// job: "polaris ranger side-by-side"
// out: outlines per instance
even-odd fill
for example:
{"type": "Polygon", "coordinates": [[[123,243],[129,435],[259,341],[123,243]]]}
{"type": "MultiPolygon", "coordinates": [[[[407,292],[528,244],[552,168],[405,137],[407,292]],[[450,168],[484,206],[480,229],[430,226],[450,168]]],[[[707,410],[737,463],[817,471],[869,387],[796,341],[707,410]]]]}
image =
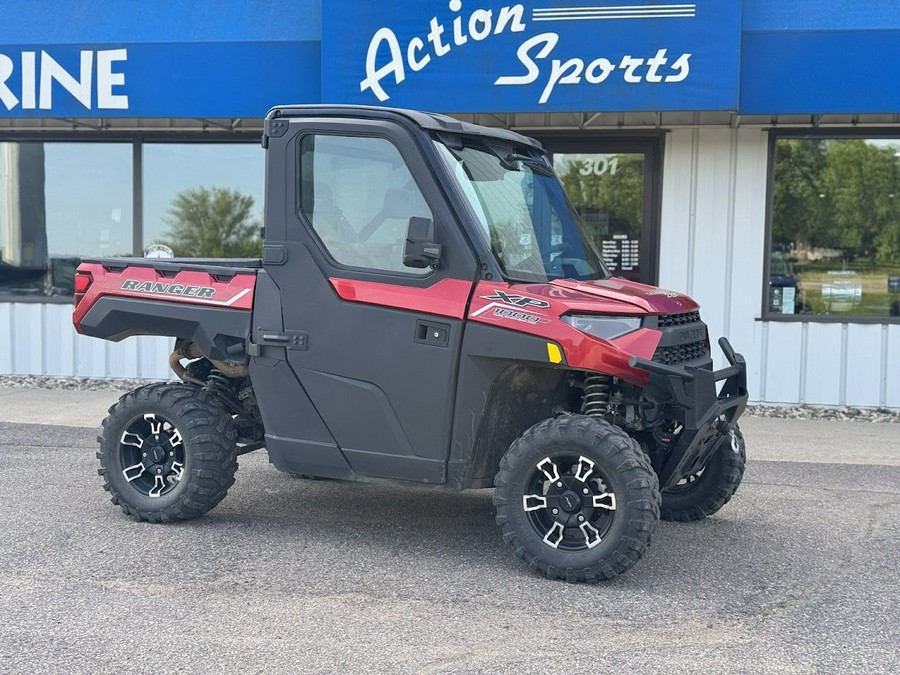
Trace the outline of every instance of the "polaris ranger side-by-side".
{"type": "Polygon", "coordinates": [[[645,553],[659,519],[700,520],[729,501],[741,481],[745,460],[744,440],[736,424],[747,402],[745,363],[724,338],[718,341],[731,365],[714,372],[707,331],[691,298],[608,275],[539,143],[520,135],[420,112],[348,106],[285,106],[272,109],[265,120],[266,188],[265,241],[261,260],[99,258],[86,261],[77,270],[74,323],[80,333],[116,341],[136,334],[177,337],[170,364],[182,381],[151,384],[123,396],[103,423],[98,456],[105,487],[125,513],[139,520],[164,522],[197,517],[220,502],[234,481],[238,455],[264,447],[276,469],[296,474],[347,480],[390,479],[457,490],[495,487],[496,521],[516,555],[549,577],[595,582],[626,571],[645,553]]]}

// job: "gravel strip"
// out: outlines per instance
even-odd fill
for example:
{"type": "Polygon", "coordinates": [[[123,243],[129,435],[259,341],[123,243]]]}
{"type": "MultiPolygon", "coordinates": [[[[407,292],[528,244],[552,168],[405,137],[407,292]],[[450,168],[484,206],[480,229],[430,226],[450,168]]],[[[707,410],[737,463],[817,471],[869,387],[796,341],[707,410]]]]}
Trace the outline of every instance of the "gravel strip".
{"type": "Polygon", "coordinates": [[[790,419],[826,420],[886,423],[900,423],[900,410],[892,410],[881,408],[862,408],[845,406],[841,407],[825,407],[805,405],[789,406],[763,405],[749,405],[744,413],[749,416],[790,419]]]}
{"type": "Polygon", "coordinates": [[[128,379],[65,377],[58,377],[19,375],[0,375],[0,388],[13,388],[78,390],[127,392],[143,385],[158,381],[151,379],[128,379]]]}
{"type": "MultiPolygon", "coordinates": [[[[881,408],[825,407],[804,405],[790,406],[762,405],[749,405],[744,413],[749,416],[790,419],[801,419],[890,423],[900,423],[900,410],[890,410],[881,408]]],[[[0,388],[25,388],[114,391],[123,393],[158,380],[142,379],[106,379],[94,378],[0,375],[0,388]]]]}

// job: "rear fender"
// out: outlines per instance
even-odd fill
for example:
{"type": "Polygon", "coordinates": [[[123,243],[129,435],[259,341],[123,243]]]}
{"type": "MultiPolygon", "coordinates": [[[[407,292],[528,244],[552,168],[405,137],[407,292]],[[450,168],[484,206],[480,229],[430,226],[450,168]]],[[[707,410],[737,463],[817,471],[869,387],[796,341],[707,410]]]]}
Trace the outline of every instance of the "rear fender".
{"type": "Polygon", "coordinates": [[[156,267],[136,263],[129,259],[105,259],[101,262],[84,262],[78,267],[77,276],[90,276],[90,284],[78,300],[73,313],[73,324],[80,333],[83,318],[99,299],[109,296],[139,300],[162,300],[169,303],[200,307],[215,307],[251,311],[256,278],[255,271],[236,268],[227,268],[211,265],[206,268],[189,262],[182,262],[177,259],[153,263],[156,267]],[[118,262],[122,267],[113,267],[118,262]]]}
{"type": "Polygon", "coordinates": [[[164,301],[136,299],[113,296],[102,296],[96,300],[80,321],[80,332],[85,335],[101,338],[116,342],[134,335],[153,335],[183,338],[195,343],[209,359],[245,364],[249,361],[246,352],[246,341],[250,331],[251,315],[249,311],[193,305],[164,301]]]}

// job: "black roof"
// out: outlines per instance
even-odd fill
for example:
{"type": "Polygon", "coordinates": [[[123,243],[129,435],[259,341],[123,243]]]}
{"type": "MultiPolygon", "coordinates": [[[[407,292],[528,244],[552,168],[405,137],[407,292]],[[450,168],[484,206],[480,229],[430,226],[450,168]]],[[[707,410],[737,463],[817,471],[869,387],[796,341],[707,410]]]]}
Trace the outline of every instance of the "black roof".
{"type": "Polygon", "coordinates": [[[266,119],[281,117],[298,117],[314,115],[359,117],[363,118],[400,116],[425,129],[451,133],[489,137],[514,143],[527,145],[537,148],[542,148],[541,144],[534,139],[503,128],[490,127],[463,122],[445,115],[407,109],[357,105],[326,105],[318,104],[304,105],[281,105],[271,108],[267,114],[266,119]]]}

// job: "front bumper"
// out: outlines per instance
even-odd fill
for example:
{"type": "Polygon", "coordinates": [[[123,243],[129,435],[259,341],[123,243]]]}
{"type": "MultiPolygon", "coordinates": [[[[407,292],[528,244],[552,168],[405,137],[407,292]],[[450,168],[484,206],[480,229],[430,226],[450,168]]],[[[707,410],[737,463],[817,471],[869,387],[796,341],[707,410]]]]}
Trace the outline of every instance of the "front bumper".
{"type": "Polygon", "coordinates": [[[673,486],[681,479],[698,471],[705,465],[718,447],[723,436],[729,433],[746,407],[748,396],[746,380],[746,363],[743,357],[735,352],[726,338],[722,337],[718,341],[730,365],[717,371],[689,366],[673,366],[635,357],[629,359],[629,366],[647,371],[650,375],[650,387],[660,393],[666,402],[666,417],[678,420],[682,425],[677,442],[657,469],[661,490],[673,486]],[[723,379],[724,383],[717,394],[717,383],[723,379]]]}

